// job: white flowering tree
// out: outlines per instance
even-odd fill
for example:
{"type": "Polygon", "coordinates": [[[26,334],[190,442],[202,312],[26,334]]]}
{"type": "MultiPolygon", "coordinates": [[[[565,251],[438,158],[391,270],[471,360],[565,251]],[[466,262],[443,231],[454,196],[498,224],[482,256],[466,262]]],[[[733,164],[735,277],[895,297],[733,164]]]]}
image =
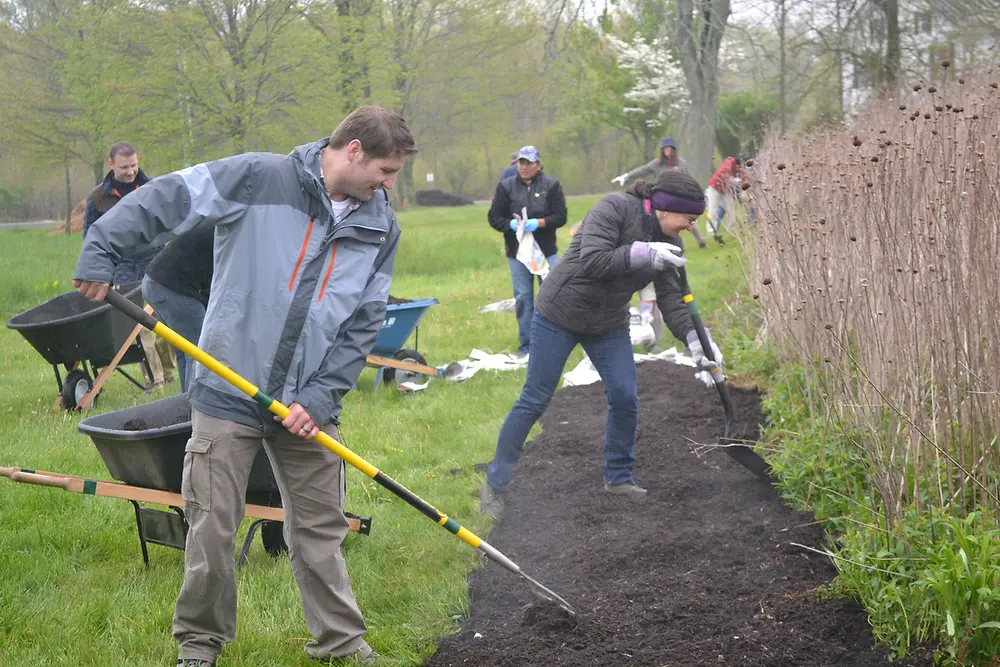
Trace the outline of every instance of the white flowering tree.
{"type": "Polygon", "coordinates": [[[689,98],[684,73],[674,60],[666,40],[658,38],[648,42],[639,34],[630,43],[610,35],[605,35],[607,42],[615,56],[620,68],[629,72],[636,83],[624,98],[633,106],[624,108],[626,112],[631,111],[647,115],[646,125],[651,129],[660,129],[670,126],[672,121],[685,113],[689,105],[689,98]]]}

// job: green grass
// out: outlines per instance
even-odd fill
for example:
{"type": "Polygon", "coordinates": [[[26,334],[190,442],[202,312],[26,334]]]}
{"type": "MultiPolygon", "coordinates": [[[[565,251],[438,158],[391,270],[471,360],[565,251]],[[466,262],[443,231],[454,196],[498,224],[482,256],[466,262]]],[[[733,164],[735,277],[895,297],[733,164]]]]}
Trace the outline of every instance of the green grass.
{"type": "MultiPolygon", "coordinates": [[[[183,553],[151,545],[149,570],[142,566],[132,507],[127,502],[23,485],[0,478],[0,666],[169,665],[177,653],[170,631],[174,602],[182,580],[183,553]]],[[[491,458],[498,429],[522,386],[524,372],[481,373],[461,386],[435,380],[426,391],[407,397],[387,388],[372,392],[374,372],[367,369],[344,405],[344,443],[428,501],[484,537],[491,523],[477,514],[477,491],[483,477],[473,472],[473,464],[491,458]]],[[[374,518],[371,536],[349,536],[344,549],[355,592],[369,624],[368,642],[402,664],[419,664],[440,638],[456,631],[468,605],[465,577],[479,563],[474,551],[354,470],[348,475],[347,509],[374,518]]],[[[477,307],[513,295],[500,235],[487,226],[485,205],[452,209],[413,209],[399,215],[404,234],[396,262],[393,295],[412,299],[434,297],[442,302],[429,310],[420,327],[420,348],[433,365],[465,358],[473,347],[495,352],[516,350],[516,323],[511,313],[479,313],[477,307]]],[[[80,418],[52,408],[57,389],[51,367],[16,331],[0,330],[0,465],[18,465],[104,479],[111,479],[92,442],[75,429],[80,418]]],[[[308,637],[287,559],[271,560],[256,541],[246,567],[239,572],[239,623],[237,640],[225,650],[220,666],[309,665],[302,648],[308,637]]],[[[49,236],[46,229],[0,230],[0,316],[4,320],[69,289],[80,237],[49,236]]],[[[740,281],[728,248],[700,250],[689,242],[689,277],[708,322],[740,281]]],[[[164,393],[146,395],[116,374],[109,382],[92,413],[110,411],[163,397],[164,393]]],[[[581,220],[596,198],[570,199],[570,222],[581,220]]],[[[568,247],[568,227],[561,232],[560,249],[568,247]]],[[[599,466],[599,447],[595,442],[594,465],[599,466]]]]}

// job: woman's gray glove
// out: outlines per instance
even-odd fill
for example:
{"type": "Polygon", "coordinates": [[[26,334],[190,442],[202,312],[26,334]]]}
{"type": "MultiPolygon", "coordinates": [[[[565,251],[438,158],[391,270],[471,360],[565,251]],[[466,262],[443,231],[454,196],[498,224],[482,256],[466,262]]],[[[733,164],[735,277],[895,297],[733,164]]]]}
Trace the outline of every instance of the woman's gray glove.
{"type": "MultiPolygon", "coordinates": [[[[713,366],[713,362],[709,360],[706,356],[696,331],[693,329],[687,333],[686,338],[687,346],[693,361],[700,367],[709,368],[713,366]]],[[[711,337],[710,330],[706,327],[705,332],[710,344],[712,353],[715,358],[715,365],[721,368],[723,364],[723,358],[721,352],[711,337]]]]}
{"type": "Polygon", "coordinates": [[[632,242],[630,249],[630,264],[633,269],[647,267],[651,267],[655,270],[660,271],[669,266],[678,268],[682,267],[687,263],[687,259],[681,256],[682,249],[674,244],[663,242],[632,242]]]}

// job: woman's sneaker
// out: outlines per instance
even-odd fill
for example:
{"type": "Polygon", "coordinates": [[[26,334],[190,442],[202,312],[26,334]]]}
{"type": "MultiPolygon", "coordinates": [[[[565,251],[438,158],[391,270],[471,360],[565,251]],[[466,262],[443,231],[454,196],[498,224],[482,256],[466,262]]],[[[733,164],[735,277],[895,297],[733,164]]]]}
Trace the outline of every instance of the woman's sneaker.
{"type": "Polygon", "coordinates": [[[493,488],[488,481],[484,481],[480,491],[480,512],[498,519],[503,512],[504,506],[504,500],[503,493],[493,488]]]}
{"type": "Polygon", "coordinates": [[[616,495],[622,495],[637,498],[645,496],[647,494],[647,490],[637,485],[633,482],[627,482],[622,484],[610,485],[605,483],[604,487],[607,492],[616,495]]]}

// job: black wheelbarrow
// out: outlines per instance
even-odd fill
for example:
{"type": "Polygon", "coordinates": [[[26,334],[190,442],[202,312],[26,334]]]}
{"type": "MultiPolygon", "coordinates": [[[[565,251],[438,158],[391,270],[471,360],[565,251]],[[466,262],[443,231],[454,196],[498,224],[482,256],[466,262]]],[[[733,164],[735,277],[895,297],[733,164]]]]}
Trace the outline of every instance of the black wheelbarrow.
{"type": "MultiPolygon", "coordinates": [[[[141,494],[125,497],[133,503],[144,562],[148,565],[147,543],[183,549],[187,530],[180,493],[186,444],[192,433],[190,405],[186,396],[182,394],[133,407],[87,418],[79,422],[78,430],[91,438],[113,478],[132,487],[168,492],[176,497],[168,505],[172,511],[166,512],[140,506],[141,494]]],[[[253,463],[246,492],[247,514],[258,517],[251,525],[238,559],[237,568],[244,563],[256,532],[260,529],[263,546],[270,555],[277,556],[287,551],[282,532],[284,523],[273,513],[258,511],[263,508],[282,508],[280,492],[266,453],[262,447],[253,463]]],[[[353,531],[369,534],[371,520],[346,513],[353,531]]]]}
{"type": "MultiPolygon", "coordinates": [[[[109,366],[135,327],[135,323],[108,304],[94,302],[73,290],[53,298],[8,320],[7,327],[17,331],[52,365],[63,407],[73,409],[90,390],[100,368],[109,366]],[[60,374],[59,365],[64,367],[66,374],[65,380],[60,374]]],[[[152,371],[141,344],[136,339],[118,363],[115,369],[140,389],[146,386],[121,368],[123,364],[140,363],[145,366],[148,377],[152,377],[152,371]]],[[[141,283],[136,282],[114,287],[137,305],[142,306],[141,283]]]]}

